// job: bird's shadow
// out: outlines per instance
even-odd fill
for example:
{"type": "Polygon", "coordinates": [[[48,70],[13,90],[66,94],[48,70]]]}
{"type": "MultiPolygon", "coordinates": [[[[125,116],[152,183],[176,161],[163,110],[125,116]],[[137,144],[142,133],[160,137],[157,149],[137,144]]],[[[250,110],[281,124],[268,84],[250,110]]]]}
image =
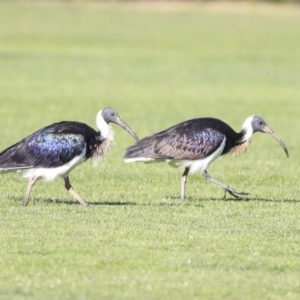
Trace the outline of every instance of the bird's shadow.
{"type": "MultiPolygon", "coordinates": [[[[106,200],[100,201],[88,202],[88,205],[92,207],[93,206],[179,206],[186,205],[198,207],[204,207],[203,203],[211,201],[237,202],[249,202],[253,201],[266,202],[277,202],[300,203],[300,200],[294,199],[278,199],[264,198],[256,196],[250,197],[241,197],[237,198],[233,197],[229,197],[225,198],[221,197],[220,198],[214,197],[197,197],[189,196],[184,199],[186,200],[181,200],[180,196],[166,196],[159,202],[156,201],[152,203],[150,202],[141,202],[141,203],[134,201],[112,201],[106,200]]],[[[73,206],[81,206],[76,200],[50,199],[52,198],[33,198],[30,202],[37,204],[61,204],[73,206]]],[[[15,202],[21,203],[20,199],[15,197],[9,197],[9,199],[15,202]]]]}
{"type": "MultiPolygon", "coordinates": [[[[103,200],[105,201],[89,202],[87,200],[88,206],[124,206],[135,205],[139,205],[138,203],[129,201],[123,201],[125,202],[119,201],[109,201],[103,200]]],[[[49,198],[45,199],[37,198],[33,200],[35,201],[34,202],[46,203],[53,204],[75,205],[77,205],[81,206],[76,200],[72,200],[52,199],[49,198]]]]}
{"type": "Polygon", "coordinates": [[[253,195],[251,198],[250,196],[244,197],[229,197],[223,198],[225,197],[197,197],[189,196],[184,199],[186,200],[181,200],[181,199],[180,196],[165,196],[165,198],[163,199],[170,200],[180,200],[184,203],[192,202],[194,205],[194,201],[205,202],[211,201],[238,202],[248,202],[252,201],[271,202],[285,202],[296,203],[300,203],[300,200],[296,199],[282,199],[266,198],[260,197],[253,195]]]}
{"type": "MultiPolygon", "coordinates": [[[[28,203],[29,206],[31,203],[36,204],[60,204],[74,206],[81,206],[78,201],[74,200],[55,199],[53,198],[35,198],[33,197],[28,203]]],[[[140,205],[144,205],[133,201],[109,201],[105,200],[103,201],[91,202],[87,202],[89,207],[90,206],[126,206],[133,205],[131,206],[140,205]]],[[[8,197],[9,200],[22,204],[22,199],[14,197],[8,197]]]]}
{"type": "Polygon", "coordinates": [[[255,196],[251,197],[235,198],[234,197],[222,198],[210,198],[210,200],[215,201],[222,201],[242,202],[249,202],[253,201],[266,202],[285,202],[296,203],[300,203],[300,200],[294,199],[282,199],[266,198],[255,196]]]}

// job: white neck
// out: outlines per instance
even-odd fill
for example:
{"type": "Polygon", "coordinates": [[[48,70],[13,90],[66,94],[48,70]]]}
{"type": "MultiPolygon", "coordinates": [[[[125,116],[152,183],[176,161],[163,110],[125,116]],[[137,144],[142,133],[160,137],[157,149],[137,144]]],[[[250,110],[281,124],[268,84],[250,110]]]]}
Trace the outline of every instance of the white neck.
{"type": "Polygon", "coordinates": [[[252,123],[254,116],[253,114],[252,116],[248,117],[243,124],[242,129],[243,130],[245,131],[245,136],[244,134],[243,141],[245,141],[250,140],[253,134],[253,130],[252,123]]]}
{"type": "Polygon", "coordinates": [[[100,132],[102,137],[105,139],[108,137],[110,129],[110,127],[103,118],[102,115],[102,110],[100,110],[97,115],[96,119],[96,123],[97,127],[100,132]]]}

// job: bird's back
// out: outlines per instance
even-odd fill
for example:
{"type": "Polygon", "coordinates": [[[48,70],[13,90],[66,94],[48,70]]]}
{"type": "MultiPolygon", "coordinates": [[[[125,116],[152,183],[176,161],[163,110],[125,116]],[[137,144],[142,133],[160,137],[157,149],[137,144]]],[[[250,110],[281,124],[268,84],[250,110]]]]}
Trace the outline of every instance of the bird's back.
{"type": "Polygon", "coordinates": [[[58,167],[68,162],[81,153],[86,146],[86,157],[89,158],[91,154],[90,145],[99,135],[94,129],[83,123],[70,121],[62,121],[64,122],[55,123],[45,127],[37,131],[15,144],[4,150],[0,154],[0,170],[5,171],[9,170],[22,169],[37,167],[49,168],[58,167]]]}
{"type": "MultiPolygon", "coordinates": [[[[142,150],[138,143],[126,149],[124,158],[127,162],[140,160],[142,161],[161,159],[184,159],[197,160],[208,156],[216,150],[221,144],[226,136],[237,134],[231,127],[219,119],[211,118],[197,118],[180,123],[160,132],[149,135],[141,140],[142,150]]],[[[223,152],[226,150],[225,147],[223,152]]]]}

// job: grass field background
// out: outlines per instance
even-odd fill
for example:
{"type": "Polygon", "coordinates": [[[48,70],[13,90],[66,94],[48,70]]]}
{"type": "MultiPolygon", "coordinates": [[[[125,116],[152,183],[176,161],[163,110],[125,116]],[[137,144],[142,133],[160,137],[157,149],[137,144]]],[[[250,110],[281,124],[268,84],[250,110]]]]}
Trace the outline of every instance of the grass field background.
{"type": "Polygon", "coordinates": [[[251,193],[241,200],[229,198],[223,201],[221,189],[205,181],[200,174],[189,177],[186,202],[179,199],[181,171],[163,165],[124,164],[122,158],[125,148],[135,142],[126,132],[115,126],[115,142],[107,158],[95,169],[89,161],[71,172],[71,181],[75,189],[90,205],[87,209],[82,208],[67,193],[61,180],[50,183],[40,182],[35,186],[28,207],[22,207],[20,203],[28,183],[17,174],[1,175],[0,194],[0,299],[266,299],[299,299],[300,293],[300,206],[299,169],[300,87],[300,12],[298,7],[248,4],[132,4],[0,2],[0,150],[5,148],[41,127],[60,120],[84,121],[95,128],[96,112],[106,106],[112,106],[140,137],[194,117],[214,116],[226,121],[238,132],[246,117],[252,114],[260,115],[285,142],[290,152],[289,160],[278,144],[267,135],[255,134],[249,152],[238,158],[222,157],[210,166],[211,175],[237,189],[251,193]]]}

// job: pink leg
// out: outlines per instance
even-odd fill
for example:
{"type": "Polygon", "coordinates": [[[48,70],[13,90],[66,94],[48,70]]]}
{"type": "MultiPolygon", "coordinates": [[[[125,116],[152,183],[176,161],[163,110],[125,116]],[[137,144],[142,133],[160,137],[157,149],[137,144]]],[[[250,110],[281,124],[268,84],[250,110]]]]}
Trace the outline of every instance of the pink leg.
{"type": "Polygon", "coordinates": [[[31,178],[28,185],[26,193],[23,199],[22,203],[25,207],[28,204],[29,198],[33,187],[35,183],[38,178],[39,177],[33,177],[35,178],[31,178]]]}
{"type": "Polygon", "coordinates": [[[74,190],[70,183],[69,178],[70,177],[65,177],[64,179],[65,183],[65,187],[69,192],[82,206],[87,207],[88,205],[74,190]]]}

